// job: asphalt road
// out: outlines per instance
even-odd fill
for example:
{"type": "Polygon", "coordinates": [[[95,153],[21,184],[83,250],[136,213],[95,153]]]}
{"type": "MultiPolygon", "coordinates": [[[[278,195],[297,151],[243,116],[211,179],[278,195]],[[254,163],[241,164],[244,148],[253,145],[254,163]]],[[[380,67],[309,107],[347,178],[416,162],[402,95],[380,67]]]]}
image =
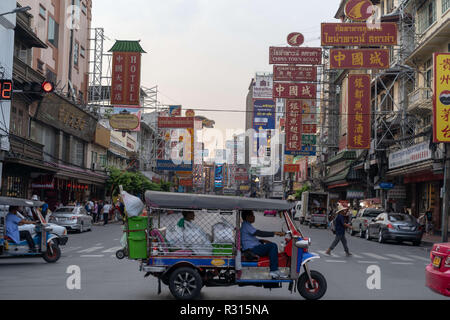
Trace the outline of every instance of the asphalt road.
{"type": "MultiPolygon", "coordinates": [[[[105,226],[94,226],[93,231],[81,234],[70,234],[68,244],[64,247],[61,259],[55,264],[48,264],[42,259],[16,259],[0,260],[0,300],[20,299],[25,300],[43,299],[58,300],[144,300],[173,299],[167,287],[162,284],[162,294],[157,294],[157,281],[154,277],[144,278],[144,274],[138,271],[138,262],[127,260],[118,260],[115,256],[115,252],[120,246],[119,240],[122,234],[122,225],[112,224],[105,226]],[[68,280],[72,279],[71,266],[79,267],[81,279],[79,289],[75,288],[69,289],[67,285],[68,280]]],[[[381,244],[356,237],[347,237],[353,257],[347,258],[340,243],[331,257],[323,254],[334,238],[329,230],[302,228],[304,234],[312,238],[312,246],[310,251],[318,253],[321,257],[310,264],[311,268],[321,272],[327,280],[328,288],[323,300],[347,299],[356,300],[449,300],[425,288],[425,267],[429,262],[429,248],[421,247],[414,247],[410,244],[381,244]],[[380,289],[368,289],[367,284],[368,278],[374,275],[368,269],[374,268],[380,271],[380,289]]],[[[201,300],[303,300],[297,292],[291,293],[285,284],[282,289],[270,290],[250,287],[206,288],[202,289],[201,300]]],[[[258,216],[254,227],[269,231],[281,231],[283,220],[278,217],[268,217],[258,216]]],[[[280,243],[282,239],[276,237],[275,242],[280,243]]],[[[69,285],[76,282],[69,281],[69,285]]]]}

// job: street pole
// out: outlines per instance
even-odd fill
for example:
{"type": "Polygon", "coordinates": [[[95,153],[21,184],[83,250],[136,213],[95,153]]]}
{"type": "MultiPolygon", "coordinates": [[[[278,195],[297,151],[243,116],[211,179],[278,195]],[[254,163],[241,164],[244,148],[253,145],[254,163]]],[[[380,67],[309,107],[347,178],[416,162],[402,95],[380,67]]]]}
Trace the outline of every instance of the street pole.
{"type": "Polygon", "coordinates": [[[450,143],[445,143],[445,158],[444,181],[444,191],[442,217],[441,227],[442,241],[444,243],[448,242],[448,222],[449,214],[448,214],[450,207],[450,143]]]}

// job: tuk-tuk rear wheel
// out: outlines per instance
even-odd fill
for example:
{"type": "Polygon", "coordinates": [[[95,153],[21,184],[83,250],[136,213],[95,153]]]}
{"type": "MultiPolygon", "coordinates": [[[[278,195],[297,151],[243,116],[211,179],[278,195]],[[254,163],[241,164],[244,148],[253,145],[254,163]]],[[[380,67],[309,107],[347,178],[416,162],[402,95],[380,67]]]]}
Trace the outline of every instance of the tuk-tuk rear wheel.
{"type": "Polygon", "coordinates": [[[197,270],[193,268],[187,267],[180,267],[172,272],[169,278],[169,288],[172,294],[176,299],[181,300],[192,300],[198,297],[203,286],[203,282],[201,277],[197,270]]]}
{"type": "Polygon", "coordinates": [[[46,262],[50,263],[54,263],[59,260],[59,259],[61,255],[61,251],[58,245],[51,243],[52,244],[48,244],[47,250],[44,254],[43,252],[43,258],[46,262]],[[51,249],[50,251],[50,247],[51,245],[51,249]]]}
{"type": "Polygon", "coordinates": [[[297,285],[297,289],[301,296],[308,300],[316,300],[321,299],[326,292],[327,288],[327,284],[326,280],[322,274],[316,271],[311,271],[312,282],[312,286],[310,285],[308,276],[306,272],[301,275],[298,280],[297,285]]]}

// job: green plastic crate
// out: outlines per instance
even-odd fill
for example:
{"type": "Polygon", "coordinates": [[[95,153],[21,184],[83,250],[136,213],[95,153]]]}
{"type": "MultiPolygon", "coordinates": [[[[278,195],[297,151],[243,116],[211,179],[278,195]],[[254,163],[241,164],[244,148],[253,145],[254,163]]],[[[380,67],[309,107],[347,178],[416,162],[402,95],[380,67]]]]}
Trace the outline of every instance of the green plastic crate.
{"type": "Polygon", "coordinates": [[[128,240],[128,248],[129,258],[132,259],[144,259],[148,258],[147,251],[147,244],[146,237],[132,236],[130,236],[128,240]]]}
{"type": "Polygon", "coordinates": [[[148,218],[146,217],[130,217],[132,218],[128,218],[128,226],[129,230],[139,230],[146,229],[148,225],[148,218]]]}
{"type": "Polygon", "coordinates": [[[233,255],[233,244],[212,244],[213,248],[213,255],[225,256],[229,256],[233,255]]]}

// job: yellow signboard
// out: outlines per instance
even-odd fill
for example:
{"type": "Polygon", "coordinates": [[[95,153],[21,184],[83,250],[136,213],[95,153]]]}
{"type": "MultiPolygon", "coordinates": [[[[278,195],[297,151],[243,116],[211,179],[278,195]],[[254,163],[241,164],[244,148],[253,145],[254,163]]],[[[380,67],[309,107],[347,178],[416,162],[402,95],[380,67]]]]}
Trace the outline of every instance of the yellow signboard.
{"type": "Polygon", "coordinates": [[[450,53],[434,53],[434,96],[433,100],[434,110],[434,143],[441,143],[439,142],[450,143],[450,53]]]}

